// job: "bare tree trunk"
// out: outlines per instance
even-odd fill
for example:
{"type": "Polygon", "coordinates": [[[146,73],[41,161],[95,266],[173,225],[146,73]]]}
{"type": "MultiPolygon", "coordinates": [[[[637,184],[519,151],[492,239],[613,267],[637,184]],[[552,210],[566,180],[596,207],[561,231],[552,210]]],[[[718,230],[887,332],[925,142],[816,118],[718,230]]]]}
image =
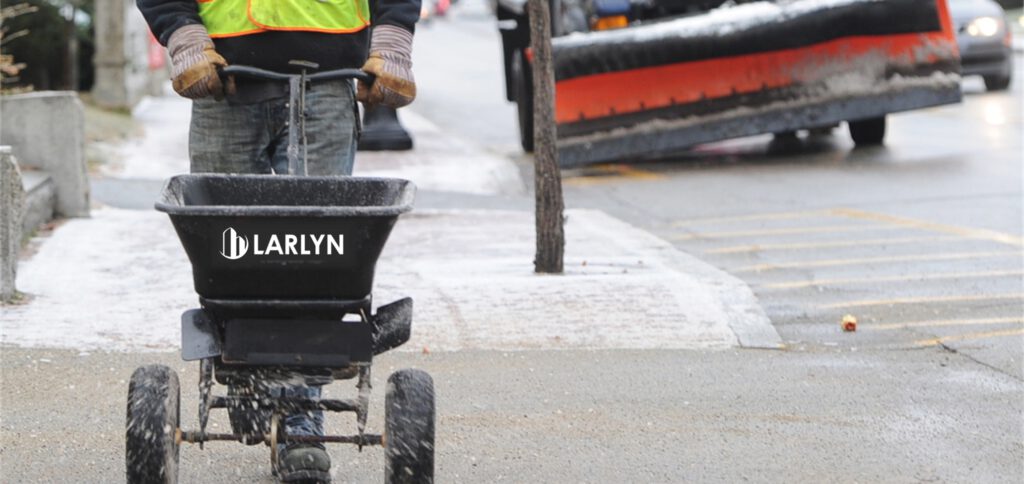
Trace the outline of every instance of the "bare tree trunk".
{"type": "Polygon", "coordinates": [[[551,47],[551,18],[548,0],[529,0],[529,16],[531,27],[532,66],[534,93],[534,146],[536,239],[535,273],[562,273],[564,249],[563,212],[564,207],[559,166],[558,167],[554,115],[554,78],[551,47]]]}

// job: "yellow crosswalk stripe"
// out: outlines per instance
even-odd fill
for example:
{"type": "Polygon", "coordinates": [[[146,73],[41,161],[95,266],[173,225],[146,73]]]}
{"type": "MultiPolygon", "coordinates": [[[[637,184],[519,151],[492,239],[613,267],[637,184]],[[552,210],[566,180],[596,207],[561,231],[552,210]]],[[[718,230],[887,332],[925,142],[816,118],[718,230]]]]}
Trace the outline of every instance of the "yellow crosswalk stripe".
{"type": "Polygon", "coordinates": [[[1024,324],[1024,317],[998,317],[996,318],[964,319],[938,320],[919,321],[896,323],[874,324],[865,324],[861,325],[861,329],[866,330],[888,330],[930,327],[955,326],[989,325],[1006,324],[1024,324]]]}
{"type": "Polygon", "coordinates": [[[798,289],[810,287],[881,283],[888,282],[901,282],[934,280],[957,279],[994,278],[1000,277],[1024,276],[1024,270],[1003,270],[999,271],[960,272],[927,274],[913,274],[893,276],[880,276],[856,278],[842,278],[809,280],[789,281],[763,284],[755,286],[758,290],[783,290],[798,289]]]}
{"type": "Polygon", "coordinates": [[[882,224],[872,225],[837,225],[806,227],[797,227],[762,229],[681,234],[669,237],[673,240],[681,241],[688,240],[732,238],[766,236],[823,233],[836,233],[881,230],[898,230],[902,227],[882,224]]]}
{"type": "Polygon", "coordinates": [[[1018,247],[1024,247],[1024,241],[1021,237],[986,229],[960,227],[912,219],[848,208],[832,209],[833,214],[861,220],[880,222],[885,222],[905,227],[945,233],[967,238],[986,240],[997,242],[1018,247]]]}
{"type": "Polygon", "coordinates": [[[835,248],[852,247],[859,247],[871,245],[891,245],[920,243],[939,242],[959,239],[957,237],[947,236],[928,236],[926,237],[883,238],[856,240],[827,241],[792,243],[766,244],[756,244],[724,247],[705,250],[706,254],[724,254],[790,250],[835,248]]]}
{"type": "Polygon", "coordinates": [[[1018,329],[996,331],[947,336],[943,337],[919,340],[914,342],[917,346],[934,346],[948,342],[959,341],[986,339],[1007,336],[1024,335],[1024,328],[1018,329]]]}
{"type": "Polygon", "coordinates": [[[966,302],[995,300],[1018,299],[1024,299],[1024,293],[1019,292],[1015,293],[1004,293],[998,294],[976,295],[931,296],[925,297],[898,298],[890,299],[861,300],[844,302],[824,305],[820,306],[821,309],[840,309],[858,307],[883,306],[903,304],[937,303],[954,302],[966,302]]]}
{"type": "Polygon", "coordinates": [[[1023,257],[1020,251],[986,251],[981,252],[946,253],[942,254],[916,254],[893,256],[854,258],[847,258],[771,263],[767,263],[737,267],[730,271],[735,273],[761,272],[774,270],[840,266],[866,264],[956,260],[1007,257],[1023,257]]]}

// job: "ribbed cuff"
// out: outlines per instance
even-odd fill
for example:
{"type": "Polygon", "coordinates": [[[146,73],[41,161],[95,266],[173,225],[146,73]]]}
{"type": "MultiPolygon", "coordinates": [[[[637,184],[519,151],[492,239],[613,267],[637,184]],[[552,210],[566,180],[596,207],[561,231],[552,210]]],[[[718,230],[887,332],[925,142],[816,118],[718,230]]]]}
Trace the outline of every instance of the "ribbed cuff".
{"type": "Polygon", "coordinates": [[[181,51],[189,49],[200,49],[208,44],[212,44],[212,40],[209,35],[207,30],[203,25],[195,24],[190,24],[181,27],[174,31],[170,37],[167,45],[169,54],[172,58],[181,51]]]}
{"type": "Polygon", "coordinates": [[[403,28],[397,26],[384,24],[373,27],[371,37],[370,52],[384,52],[396,54],[409,58],[411,57],[413,34],[409,31],[403,28]]]}

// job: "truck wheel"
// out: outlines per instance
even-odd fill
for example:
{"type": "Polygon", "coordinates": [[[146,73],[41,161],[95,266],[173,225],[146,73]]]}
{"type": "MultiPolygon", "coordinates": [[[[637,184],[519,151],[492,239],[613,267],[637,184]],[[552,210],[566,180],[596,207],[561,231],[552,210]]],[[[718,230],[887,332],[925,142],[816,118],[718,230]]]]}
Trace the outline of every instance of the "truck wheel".
{"type": "Polygon", "coordinates": [[[385,484],[429,484],[433,482],[434,468],[435,411],[433,382],[429,374],[420,370],[404,369],[393,373],[388,380],[385,398],[385,484]]]}
{"type": "Polygon", "coordinates": [[[517,106],[518,122],[521,145],[525,152],[532,152],[534,148],[533,97],[532,71],[523,50],[519,50],[514,53],[512,63],[512,74],[515,86],[515,98],[517,106]]]}
{"type": "Polygon", "coordinates": [[[886,130],[886,119],[884,115],[880,117],[848,122],[849,131],[853,140],[858,147],[863,146],[873,146],[882,145],[886,130]]]}
{"type": "Polygon", "coordinates": [[[176,373],[168,367],[160,365],[149,365],[137,369],[130,378],[127,406],[126,437],[126,475],[128,483],[176,484],[178,478],[179,446],[177,440],[180,417],[180,385],[176,373]]]}
{"type": "Polygon", "coordinates": [[[984,76],[983,78],[987,91],[1002,91],[1009,88],[1011,79],[1010,75],[998,75],[996,76],[984,76]]]}

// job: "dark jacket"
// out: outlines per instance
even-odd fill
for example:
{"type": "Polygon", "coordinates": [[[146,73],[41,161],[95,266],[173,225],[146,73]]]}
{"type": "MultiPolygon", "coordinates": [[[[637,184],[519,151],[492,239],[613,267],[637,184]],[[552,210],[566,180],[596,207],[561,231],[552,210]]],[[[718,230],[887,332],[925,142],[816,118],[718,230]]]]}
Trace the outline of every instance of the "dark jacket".
{"type": "MultiPolygon", "coordinates": [[[[356,68],[362,66],[367,56],[370,28],[351,34],[330,34],[311,32],[269,31],[261,33],[213,40],[217,51],[231,64],[248,65],[276,71],[295,71],[287,65],[289,60],[304,60],[319,63],[321,69],[356,68]]],[[[196,0],[136,0],[137,5],[157,39],[165,46],[172,33],[180,27],[189,24],[201,24],[196,0]]],[[[372,12],[371,20],[374,25],[388,24],[402,27],[412,32],[420,15],[421,0],[369,0],[372,12]]]]}

